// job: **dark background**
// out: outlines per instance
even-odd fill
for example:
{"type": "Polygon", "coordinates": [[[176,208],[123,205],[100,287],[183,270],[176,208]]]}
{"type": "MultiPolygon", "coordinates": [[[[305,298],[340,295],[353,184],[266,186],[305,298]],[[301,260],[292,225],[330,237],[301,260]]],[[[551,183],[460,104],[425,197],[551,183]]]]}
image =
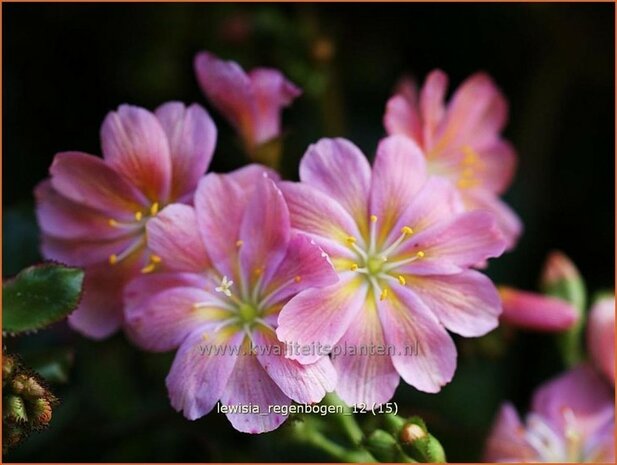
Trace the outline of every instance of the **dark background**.
{"type": "MultiPolygon", "coordinates": [[[[505,133],[519,151],[519,170],[506,198],[524,220],[525,233],[516,250],[492,263],[488,273],[498,282],[534,290],[546,253],[555,248],[565,251],[581,269],[591,293],[614,286],[614,8],[613,4],[439,4],[299,4],[295,5],[235,4],[3,4],[3,272],[5,277],[38,260],[36,227],[33,217],[32,188],[45,177],[55,152],[75,149],[99,155],[98,129],[106,113],[124,102],[153,108],[168,100],[205,103],[191,70],[194,53],[205,48],[248,67],[264,65],[279,67],[306,92],[286,113],[285,171],[292,178],[306,145],[326,135],[347,136],[370,155],[384,132],[381,122],[384,106],[397,80],[406,72],[421,79],[436,66],[449,73],[452,87],[477,70],[489,71],[510,100],[510,121],[505,133]]],[[[53,386],[62,400],[49,430],[36,435],[6,458],[19,461],[166,461],[249,460],[260,461],[329,460],[288,442],[285,430],[254,438],[235,432],[222,416],[214,414],[196,422],[185,421],[167,403],[164,382],[171,356],[144,354],[129,346],[121,335],[102,343],[86,341],[59,324],[51,330],[6,343],[34,360],[55,352],[71,362],[67,381],[53,386]]],[[[422,395],[401,384],[396,398],[404,414],[422,413],[454,462],[479,459],[484,437],[499,403],[508,397],[523,410],[535,385],[562,369],[552,337],[519,333],[493,339],[458,341],[460,357],[456,379],[437,396],[422,395]]],[[[227,171],[245,163],[231,129],[213,112],[221,133],[211,170],[227,171]]]]}

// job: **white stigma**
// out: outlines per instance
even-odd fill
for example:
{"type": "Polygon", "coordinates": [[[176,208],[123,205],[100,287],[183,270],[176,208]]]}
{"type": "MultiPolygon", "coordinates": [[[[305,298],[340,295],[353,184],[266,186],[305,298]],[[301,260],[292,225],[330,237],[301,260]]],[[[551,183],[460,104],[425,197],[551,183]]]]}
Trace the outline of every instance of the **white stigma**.
{"type": "Polygon", "coordinates": [[[231,297],[232,293],[231,294],[230,287],[234,284],[233,280],[228,280],[227,276],[223,276],[220,286],[215,287],[215,291],[221,293],[225,294],[227,297],[231,297]]]}

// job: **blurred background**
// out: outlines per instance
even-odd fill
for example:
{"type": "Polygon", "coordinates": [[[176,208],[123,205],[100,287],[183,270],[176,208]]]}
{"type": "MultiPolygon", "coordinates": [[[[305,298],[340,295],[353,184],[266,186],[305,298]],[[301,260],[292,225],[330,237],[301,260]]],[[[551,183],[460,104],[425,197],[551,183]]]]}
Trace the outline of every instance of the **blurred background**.
{"type": "MultiPolygon", "coordinates": [[[[478,69],[490,73],[510,100],[510,120],[505,133],[519,151],[517,178],[505,198],[524,220],[525,232],[516,250],[491,263],[488,273],[499,283],[535,290],[543,261],[550,250],[559,248],[571,257],[583,273],[591,293],[614,287],[614,5],[610,4],[147,4],[4,4],[3,9],[3,276],[7,277],[39,260],[37,228],[33,213],[32,188],[45,177],[55,152],[74,149],[100,155],[98,131],[105,114],[125,102],[153,108],[170,99],[207,105],[195,81],[191,62],[195,53],[205,48],[249,68],[260,64],[279,68],[305,92],[285,114],[284,169],[288,177],[294,178],[298,162],[308,144],[324,136],[343,136],[355,141],[370,157],[383,133],[382,119],[385,103],[398,79],[405,73],[422,81],[428,71],[439,67],[448,73],[453,87],[478,69]]],[[[191,423],[170,408],[163,385],[173,354],[146,354],[130,346],[121,334],[101,343],[85,340],[61,324],[37,334],[4,341],[10,350],[24,354],[26,361],[42,371],[61,400],[49,430],[36,434],[6,457],[11,461],[314,461],[331,459],[288,442],[285,427],[264,436],[250,436],[235,432],[223,416],[215,413],[191,423]]],[[[475,461],[481,457],[484,438],[499,404],[509,398],[524,411],[532,391],[542,381],[564,369],[551,336],[509,332],[476,340],[458,340],[459,364],[454,381],[438,395],[425,395],[402,383],[395,398],[403,415],[420,414],[445,447],[449,461],[475,461]]],[[[211,170],[228,171],[246,163],[232,130],[212,111],[221,135],[211,170]]],[[[374,419],[367,416],[360,419],[368,428],[374,419]]]]}

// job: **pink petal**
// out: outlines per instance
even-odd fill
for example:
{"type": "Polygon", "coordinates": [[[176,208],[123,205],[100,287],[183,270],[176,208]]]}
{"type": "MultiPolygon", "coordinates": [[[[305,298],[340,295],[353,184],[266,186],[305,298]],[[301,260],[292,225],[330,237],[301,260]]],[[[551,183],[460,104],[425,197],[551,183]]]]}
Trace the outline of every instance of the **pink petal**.
{"type": "Polygon", "coordinates": [[[485,191],[477,189],[471,189],[464,192],[464,201],[468,210],[477,209],[483,209],[491,211],[494,215],[498,226],[502,233],[506,242],[507,250],[511,250],[515,245],[522,232],[523,228],[522,222],[516,213],[505,203],[495,195],[485,191]]]}
{"type": "Polygon", "coordinates": [[[155,217],[147,222],[147,228],[148,246],[153,253],[161,258],[164,265],[167,269],[179,271],[192,271],[199,272],[205,270],[209,265],[209,260],[201,237],[199,233],[195,210],[190,206],[179,204],[173,204],[166,207],[155,217]]]}
{"type": "Polygon", "coordinates": [[[253,70],[249,74],[254,96],[256,113],[254,119],[254,123],[253,144],[258,145],[273,139],[279,136],[281,132],[281,109],[288,106],[301,94],[301,90],[292,83],[286,79],[280,71],[274,69],[264,68],[258,68],[253,70]]]}
{"type": "Polygon", "coordinates": [[[120,255],[127,250],[132,250],[128,258],[132,260],[138,260],[144,256],[145,248],[145,238],[142,236],[135,236],[123,237],[116,239],[104,240],[77,240],[59,239],[49,236],[44,235],[41,239],[41,250],[44,257],[48,259],[53,260],[73,266],[78,266],[82,267],[96,265],[100,264],[109,268],[109,272],[113,272],[109,263],[109,257],[112,255],[120,255]]]}
{"type": "Polygon", "coordinates": [[[400,93],[398,93],[390,98],[387,103],[384,118],[384,125],[388,135],[401,134],[411,138],[419,144],[421,144],[422,136],[421,120],[416,106],[400,93]]]}
{"type": "Polygon", "coordinates": [[[501,310],[501,303],[498,292],[490,279],[476,271],[468,270],[458,274],[443,276],[409,277],[408,284],[448,330],[466,337],[475,337],[483,335],[496,328],[501,310]]]}
{"type": "Polygon", "coordinates": [[[514,326],[532,330],[554,332],[564,331],[575,325],[577,318],[577,312],[570,304],[563,300],[535,293],[522,291],[506,287],[500,287],[500,293],[504,309],[500,319],[505,323],[514,326]]]}
{"type": "Polygon", "coordinates": [[[349,405],[355,405],[361,403],[371,406],[388,402],[393,396],[400,379],[399,375],[392,363],[391,354],[387,352],[386,344],[374,299],[367,299],[365,306],[352,321],[347,330],[333,350],[333,362],[338,374],[337,394],[349,405]]]}
{"type": "Polygon", "coordinates": [[[123,228],[117,228],[110,226],[108,216],[101,212],[74,202],[59,194],[52,186],[50,180],[45,180],[37,185],[34,193],[36,200],[36,213],[39,226],[44,233],[60,239],[108,239],[117,238],[131,232],[123,228]]]}
{"type": "Polygon", "coordinates": [[[338,276],[324,252],[313,241],[303,234],[295,234],[290,241],[286,254],[278,269],[270,281],[266,285],[263,294],[269,296],[267,300],[273,304],[284,301],[302,290],[313,287],[319,288],[338,282],[338,276]]]}
{"type": "Polygon", "coordinates": [[[371,168],[366,158],[356,146],[345,139],[339,138],[335,139],[322,139],[308,148],[300,163],[300,180],[325,193],[342,205],[358,224],[366,224],[368,213],[368,200],[371,178],[371,168]]]}
{"type": "Polygon", "coordinates": [[[233,427],[240,432],[255,434],[272,431],[280,426],[288,416],[269,412],[272,407],[286,407],[292,403],[289,399],[274,382],[259,362],[255,356],[246,355],[238,357],[237,363],[221,398],[221,404],[225,406],[234,407],[248,406],[252,405],[258,408],[260,413],[243,413],[235,412],[226,414],[233,427]]]}
{"type": "Polygon", "coordinates": [[[249,77],[236,62],[222,60],[208,52],[202,52],[196,55],[194,62],[194,67],[199,85],[212,105],[224,115],[242,136],[247,141],[253,140],[253,131],[255,104],[251,81],[249,77]]]}
{"type": "Polygon", "coordinates": [[[101,128],[101,141],[104,157],[107,163],[121,173],[143,192],[153,202],[165,203],[169,199],[172,169],[169,143],[166,135],[157,118],[150,112],[139,107],[127,105],[121,105],[116,112],[110,112],[105,119],[101,128]]]}
{"type": "Polygon", "coordinates": [[[450,336],[423,302],[410,290],[402,287],[392,288],[392,295],[378,302],[379,316],[382,324],[386,342],[394,348],[392,363],[403,379],[420,391],[432,393],[439,392],[441,388],[452,379],[456,366],[456,348],[450,336]]]}
{"type": "Polygon", "coordinates": [[[128,265],[121,265],[111,274],[108,264],[100,266],[87,268],[84,281],[82,297],[78,308],[68,316],[68,320],[71,327],[89,338],[100,340],[105,338],[117,331],[123,322],[123,306],[122,295],[124,287],[134,269],[128,265]]]}
{"type": "Polygon", "coordinates": [[[373,175],[370,196],[370,212],[377,216],[382,231],[389,231],[396,223],[408,205],[426,181],[426,165],[423,154],[417,145],[408,138],[401,136],[391,136],[382,140],[378,147],[373,169],[373,175]]]}
{"type": "Polygon", "coordinates": [[[569,409],[574,416],[577,426],[585,437],[595,434],[606,422],[614,418],[614,397],[612,391],[599,375],[589,365],[579,365],[579,366],[549,381],[536,390],[532,400],[532,410],[547,419],[552,426],[558,431],[565,435],[567,418],[569,409]]]}
{"type": "Polygon", "coordinates": [[[346,240],[351,236],[361,241],[361,234],[349,213],[337,202],[318,190],[306,184],[287,182],[281,182],[279,186],[285,197],[289,210],[292,227],[311,237],[332,257],[346,257],[352,259],[356,256],[348,246],[346,240]]]}
{"type": "MultiPolygon", "coordinates": [[[[126,320],[137,343],[145,349],[153,351],[168,351],[182,344],[183,340],[196,328],[201,327],[205,330],[206,324],[213,328],[217,322],[229,317],[229,313],[217,306],[218,301],[203,289],[191,287],[175,287],[160,291],[152,286],[151,291],[152,297],[136,306],[127,306],[125,312],[126,320]],[[211,302],[211,307],[196,309],[193,304],[211,302]]],[[[155,280],[152,285],[159,283],[155,280]]]]}
{"type": "Polygon", "coordinates": [[[247,200],[246,192],[228,175],[221,175],[210,173],[201,180],[195,194],[195,210],[199,229],[208,255],[213,263],[222,274],[231,277],[237,274],[237,266],[239,231],[247,200]]]}
{"type": "Polygon", "coordinates": [[[419,252],[423,252],[423,257],[399,269],[401,272],[412,274],[428,274],[428,270],[424,269],[432,264],[452,265],[465,268],[470,267],[487,259],[501,255],[505,247],[505,243],[491,213],[483,211],[475,211],[458,215],[447,221],[443,221],[422,232],[412,236],[408,242],[404,243],[401,249],[404,254],[414,256],[419,252]]]}
{"type": "Polygon", "coordinates": [[[209,114],[200,106],[196,104],[186,107],[181,102],[171,102],[158,107],[155,113],[168,139],[170,148],[172,176],[171,187],[171,199],[177,199],[188,194],[192,195],[200,178],[206,171],[212,158],[217,139],[217,129],[209,114]]]}
{"type": "Polygon", "coordinates": [[[327,392],[333,391],[336,385],[336,372],[330,360],[326,355],[314,363],[305,365],[285,357],[285,345],[277,339],[273,331],[264,328],[253,332],[254,347],[257,355],[257,359],[269,376],[286,396],[299,403],[310,404],[320,402],[327,392]]]}
{"type": "Polygon", "coordinates": [[[585,444],[583,454],[586,462],[601,463],[615,463],[615,426],[614,419],[609,419],[594,435],[588,438],[585,444]]]}
{"type": "Polygon", "coordinates": [[[406,226],[411,227],[415,234],[416,234],[442,221],[450,219],[453,216],[464,211],[464,207],[458,191],[452,185],[448,180],[440,177],[430,177],[416,195],[409,201],[407,206],[396,224],[392,229],[386,242],[386,246],[391,244],[400,237],[402,228],[406,226]]]}
{"type": "Polygon", "coordinates": [[[496,194],[502,194],[511,184],[516,168],[517,163],[515,150],[509,142],[499,139],[490,142],[482,146],[473,147],[479,158],[478,167],[475,171],[483,189],[496,194]]]}
{"type": "Polygon", "coordinates": [[[428,153],[432,155],[431,151],[434,150],[436,132],[445,115],[445,106],[444,102],[448,84],[448,79],[446,74],[440,70],[433,70],[427,77],[420,93],[419,102],[420,110],[424,124],[423,133],[423,147],[428,153]]]}
{"type": "Polygon", "coordinates": [[[253,189],[258,181],[265,175],[269,178],[277,182],[280,180],[280,176],[277,171],[259,164],[254,163],[243,166],[227,174],[245,190],[249,191],[253,189]]]}
{"type": "Polygon", "coordinates": [[[614,333],[615,327],[615,300],[614,296],[600,298],[591,309],[587,331],[587,342],[592,360],[610,382],[614,385],[615,381],[615,337],[614,333]]]}
{"type": "Polygon", "coordinates": [[[166,379],[166,383],[172,406],[190,420],[195,420],[209,413],[223,395],[229,392],[228,382],[239,360],[251,357],[238,356],[237,352],[229,348],[238,347],[244,337],[244,333],[240,332],[234,334],[224,331],[214,333],[197,328],[182,344],[176,355],[170,371],[166,379]],[[209,354],[206,349],[211,349],[209,354]]]}
{"type": "Polygon", "coordinates": [[[147,204],[147,199],[121,175],[102,160],[97,157],[78,152],[64,152],[56,155],[50,168],[52,186],[56,191],[74,202],[103,212],[111,218],[120,220],[124,219],[133,220],[134,212],[142,210],[147,204]]]}
{"type": "Polygon", "coordinates": [[[279,315],[277,333],[279,340],[291,344],[299,345],[301,349],[310,353],[290,354],[289,358],[298,360],[302,363],[313,363],[322,355],[309,349],[319,344],[331,347],[339,341],[361,309],[365,303],[367,292],[367,286],[365,282],[352,275],[351,277],[344,277],[336,284],[320,289],[310,289],[300,293],[285,305],[279,315]]]}
{"type": "Polygon", "coordinates": [[[539,460],[537,454],[528,444],[525,439],[525,430],[515,409],[511,404],[505,403],[501,408],[494,422],[487,441],[483,460],[486,462],[514,462],[535,461],[539,460]]]}
{"type": "Polygon", "coordinates": [[[282,261],[286,253],[289,241],[290,231],[290,222],[288,209],[282,194],[273,181],[263,176],[258,182],[245,209],[240,229],[240,259],[241,267],[246,283],[260,279],[267,282],[282,261]]]}

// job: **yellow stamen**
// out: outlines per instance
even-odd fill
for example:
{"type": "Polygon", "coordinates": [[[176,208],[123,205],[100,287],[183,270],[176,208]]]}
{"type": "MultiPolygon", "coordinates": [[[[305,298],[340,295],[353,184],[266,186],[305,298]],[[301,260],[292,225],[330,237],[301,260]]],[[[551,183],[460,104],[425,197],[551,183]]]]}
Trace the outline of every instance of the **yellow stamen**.
{"type": "Polygon", "coordinates": [[[141,269],[141,273],[145,274],[153,272],[155,269],[155,264],[153,263],[148,264],[148,265],[141,269]]]}
{"type": "Polygon", "coordinates": [[[158,202],[154,202],[151,206],[150,208],[150,212],[151,216],[155,216],[158,213],[159,209],[159,204],[158,202]]]}
{"type": "Polygon", "coordinates": [[[143,215],[141,211],[137,211],[134,216],[136,221],[141,221],[143,217],[143,215]]]}
{"type": "Polygon", "coordinates": [[[467,165],[471,165],[475,164],[478,160],[479,158],[477,154],[471,146],[467,145],[462,147],[462,150],[464,154],[464,159],[463,157],[462,163],[467,165]]]}
{"type": "Polygon", "coordinates": [[[358,264],[354,263],[353,263],[350,268],[351,271],[357,271],[358,267],[358,264]]]}
{"type": "Polygon", "coordinates": [[[407,226],[403,226],[401,229],[401,233],[405,235],[411,235],[415,232],[414,231],[411,227],[407,226]]]}
{"type": "Polygon", "coordinates": [[[236,243],[236,247],[238,247],[238,248],[242,246],[243,245],[243,241],[241,240],[237,240],[236,243]]]}
{"type": "Polygon", "coordinates": [[[357,240],[356,238],[352,236],[348,236],[346,239],[346,242],[350,245],[356,244],[357,240]]]}
{"type": "Polygon", "coordinates": [[[389,293],[388,288],[384,288],[381,293],[380,295],[380,299],[381,301],[385,300],[388,296],[389,293]]]}
{"type": "Polygon", "coordinates": [[[405,284],[406,286],[406,280],[404,276],[400,275],[398,275],[397,278],[400,284],[404,286],[405,284]]]}
{"type": "Polygon", "coordinates": [[[370,217],[370,221],[373,223],[377,222],[378,218],[376,215],[371,215],[370,217]]]}
{"type": "Polygon", "coordinates": [[[257,276],[259,276],[263,273],[263,269],[261,268],[255,268],[254,270],[254,274],[257,276]]]}
{"type": "Polygon", "coordinates": [[[416,254],[416,255],[418,258],[422,258],[425,257],[425,252],[423,251],[418,251],[416,254]]]}
{"type": "Polygon", "coordinates": [[[297,283],[301,282],[302,278],[300,275],[296,275],[298,276],[295,276],[294,281],[297,283]]]}
{"type": "Polygon", "coordinates": [[[155,264],[157,264],[161,262],[162,260],[160,256],[156,255],[151,255],[150,258],[151,262],[155,264]]]}
{"type": "Polygon", "coordinates": [[[116,254],[113,254],[109,256],[109,261],[110,265],[114,265],[118,262],[118,258],[116,254]]]}
{"type": "Polygon", "coordinates": [[[113,219],[109,219],[108,222],[109,226],[114,227],[118,227],[119,225],[117,221],[113,219]]]}

